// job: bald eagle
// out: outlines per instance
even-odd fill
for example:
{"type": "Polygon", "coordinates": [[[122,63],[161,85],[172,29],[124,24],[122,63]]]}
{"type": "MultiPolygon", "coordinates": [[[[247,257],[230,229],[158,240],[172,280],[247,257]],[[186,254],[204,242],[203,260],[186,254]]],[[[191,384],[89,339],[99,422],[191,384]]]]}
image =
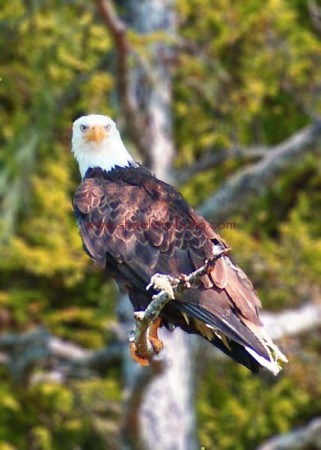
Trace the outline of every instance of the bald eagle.
{"type": "MultiPolygon", "coordinates": [[[[158,179],[148,170],[134,160],[124,145],[114,121],[104,115],[88,115],[78,119],[73,123],[72,151],[79,164],[82,180],[74,196],[73,207],[85,250],[96,264],[113,276],[122,291],[127,291],[135,312],[144,311],[150,302],[155,291],[146,290],[152,276],[158,273],[175,277],[195,271],[220,250],[227,248],[226,244],[205,219],[199,216],[173,187],[158,179]]],[[[280,370],[278,360],[286,361],[286,357],[276,347],[263,328],[258,312],[261,305],[250,281],[241,269],[226,255],[218,260],[209,274],[203,276],[199,286],[188,290],[180,297],[169,302],[161,311],[158,325],[179,327],[186,332],[200,335],[229,356],[255,373],[263,366],[275,374],[280,370]]]]}

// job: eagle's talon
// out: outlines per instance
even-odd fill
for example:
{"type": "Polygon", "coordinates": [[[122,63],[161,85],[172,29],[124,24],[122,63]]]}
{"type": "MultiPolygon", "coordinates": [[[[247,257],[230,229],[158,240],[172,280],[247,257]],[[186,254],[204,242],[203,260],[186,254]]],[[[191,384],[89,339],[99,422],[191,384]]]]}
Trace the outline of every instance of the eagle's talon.
{"type": "Polygon", "coordinates": [[[158,338],[150,337],[150,342],[152,346],[155,353],[155,354],[159,354],[161,352],[164,347],[164,346],[163,342],[159,339],[158,338]]]}
{"type": "Polygon", "coordinates": [[[172,282],[172,278],[168,275],[156,273],[151,277],[150,282],[145,289],[148,290],[151,288],[156,289],[154,290],[164,291],[171,299],[175,299],[174,291],[173,289],[172,282]]]}
{"type": "Polygon", "coordinates": [[[158,330],[161,325],[161,318],[158,317],[150,326],[149,329],[149,340],[152,346],[155,353],[155,354],[159,354],[163,348],[164,347],[163,343],[158,337],[158,330]]]}
{"type": "Polygon", "coordinates": [[[134,361],[144,367],[149,366],[151,361],[151,357],[144,356],[139,353],[136,346],[135,342],[129,342],[130,355],[134,361]]]}

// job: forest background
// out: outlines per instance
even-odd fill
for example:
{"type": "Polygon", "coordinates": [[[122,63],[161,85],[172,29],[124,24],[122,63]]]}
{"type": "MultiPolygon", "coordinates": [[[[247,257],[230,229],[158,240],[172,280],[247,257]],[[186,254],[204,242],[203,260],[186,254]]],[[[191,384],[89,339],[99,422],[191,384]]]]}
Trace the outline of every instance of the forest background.
{"type": "MultiPolygon", "coordinates": [[[[0,4],[0,324],[0,450],[142,449],[140,415],[144,394],[158,373],[148,370],[128,395],[127,339],[116,319],[116,309],[122,323],[117,290],[84,254],[70,204],[80,176],[70,151],[71,123],[83,113],[98,112],[115,118],[131,151],[161,176],[176,185],[189,202],[217,226],[232,248],[234,257],[253,281],[269,317],[269,326],[291,361],[279,377],[250,375],[246,370],[198,343],[181,343],[187,351],[193,381],[186,385],[190,398],[191,449],[247,450],[256,448],[271,436],[286,434],[321,415],[320,319],[321,229],[320,95],[321,91],[321,9],[315,1],[257,0],[181,0],[109,1],[3,0],[0,4]],[[149,150],[161,141],[161,127],[150,130],[157,110],[165,120],[164,153],[149,150]],[[156,24],[152,20],[154,11],[168,19],[156,24]]],[[[298,448],[313,448],[314,444],[297,441],[298,448]]],[[[166,399],[167,385],[162,385],[166,399]]]]}

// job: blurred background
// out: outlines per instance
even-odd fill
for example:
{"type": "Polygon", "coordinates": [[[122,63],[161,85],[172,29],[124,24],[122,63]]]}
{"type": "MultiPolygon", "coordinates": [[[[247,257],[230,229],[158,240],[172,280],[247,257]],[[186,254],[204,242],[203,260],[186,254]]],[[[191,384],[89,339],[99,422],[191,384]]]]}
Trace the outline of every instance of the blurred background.
{"type": "Polygon", "coordinates": [[[12,0],[0,2],[0,417],[0,450],[117,450],[121,449],[190,450],[312,449],[320,448],[321,384],[321,320],[320,297],[321,256],[321,126],[320,122],[321,64],[321,6],[314,0],[246,0],[135,0],[107,1],[12,0]],[[129,150],[160,177],[174,184],[194,207],[205,214],[233,248],[233,256],[253,281],[263,303],[270,332],[291,361],[278,378],[265,373],[255,376],[198,340],[191,342],[175,331],[168,339],[162,362],[140,372],[128,359],[127,334],[132,313],[125,299],[120,298],[116,288],[83,252],[72,210],[72,197],[81,177],[70,151],[71,126],[73,119],[90,112],[110,115],[116,120],[129,150]]]}

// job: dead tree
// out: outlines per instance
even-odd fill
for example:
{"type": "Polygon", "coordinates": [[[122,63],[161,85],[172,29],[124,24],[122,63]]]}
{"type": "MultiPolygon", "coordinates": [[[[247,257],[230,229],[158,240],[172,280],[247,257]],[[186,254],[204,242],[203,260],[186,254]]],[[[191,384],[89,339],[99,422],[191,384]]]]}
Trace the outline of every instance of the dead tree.
{"type": "MultiPolygon", "coordinates": [[[[171,106],[172,88],[171,61],[174,53],[171,46],[160,41],[147,44],[148,57],[143,57],[136,49],[132,48],[127,31],[129,27],[141,36],[146,38],[154,32],[163,33],[167,41],[175,36],[174,0],[145,0],[138,2],[134,0],[122,0],[117,3],[123,13],[121,18],[115,11],[113,2],[105,0],[95,0],[101,17],[114,41],[117,55],[116,70],[119,104],[126,130],[140,152],[145,164],[160,178],[169,182],[174,154],[172,134],[172,117],[171,106]]],[[[124,369],[127,397],[125,417],[122,436],[124,449],[138,449],[171,450],[174,444],[176,450],[191,450],[196,448],[194,411],[192,399],[193,387],[191,362],[188,339],[179,329],[172,333],[162,330],[161,337],[165,344],[164,361],[162,368],[152,365],[149,370],[138,368],[128,357],[128,348],[124,348],[124,369]],[[142,381],[150,383],[148,387],[142,381]]],[[[132,326],[132,309],[126,297],[121,297],[118,308],[120,320],[127,333],[132,326]]]]}

